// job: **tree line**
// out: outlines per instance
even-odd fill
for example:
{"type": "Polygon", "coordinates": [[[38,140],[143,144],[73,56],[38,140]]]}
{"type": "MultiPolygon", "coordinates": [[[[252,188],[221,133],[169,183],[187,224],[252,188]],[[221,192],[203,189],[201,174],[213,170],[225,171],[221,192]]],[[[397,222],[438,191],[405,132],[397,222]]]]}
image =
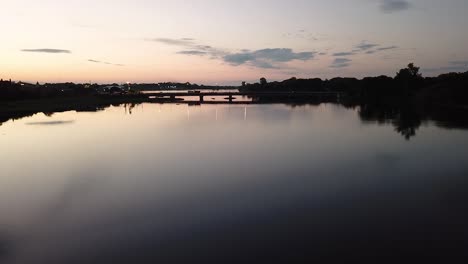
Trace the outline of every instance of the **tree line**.
{"type": "Polygon", "coordinates": [[[387,99],[402,99],[410,97],[426,101],[436,101],[442,103],[468,104],[468,72],[460,73],[449,73],[440,75],[436,77],[423,77],[420,72],[420,68],[411,63],[407,67],[400,70],[396,73],[395,77],[384,76],[370,77],[366,77],[362,79],[352,78],[344,78],[340,77],[324,80],[318,78],[306,79],[301,79],[293,78],[279,82],[267,82],[266,78],[261,78],[259,82],[254,84],[248,84],[243,82],[239,90],[252,92],[271,91],[300,92],[323,91],[340,92],[346,94],[351,100],[369,101],[387,99]]]}
{"type": "MultiPolygon", "coordinates": [[[[280,82],[267,82],[266,78],[261,78],[259,83],[251,84],[244,83],[239,87],[206,86],[188,83],[177,83],[171,82],[152,84],[125,84],[136,90],[159,90],[174,89],[189,90],[237,88],[242,91],[285,91],[289,92],[314,91],[335,91],[345,94],[348,100],[362,102],[389,100],[407,100],[407,98],[416,98],[422,101],[446,104],[468,105],[468,72],[462,73],[449,73],[434,77],[423,77],[420,73],[418,67],[411,63],[405,68],[398,71],[394,77],[382,76],[359,79],[355,78],[336,78],[324,80],[318,78],[304,79],[291,78],[280,82]]],[[[0,80],[0,101],[62,97],[94,95],[99,88],[106,85],[91,84],[57,83],[35,84],[0,80]]]]}

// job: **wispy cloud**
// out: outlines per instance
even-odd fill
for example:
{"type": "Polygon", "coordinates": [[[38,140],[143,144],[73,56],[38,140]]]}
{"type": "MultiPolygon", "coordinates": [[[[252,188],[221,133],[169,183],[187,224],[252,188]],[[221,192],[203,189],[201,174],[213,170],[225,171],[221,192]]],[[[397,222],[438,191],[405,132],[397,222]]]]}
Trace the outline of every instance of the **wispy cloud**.
{"type": "MultiPolygon", "coordinates": [[[[388,46],[386,47],[382,47],[374,49],[367,50],[366,49],[365,54],[374,54],[380,52],[396,49],[399,47],[397,46],[388,46]]],[[[379,46],[381,45],[376,45],[379,46]]]]}
{"type": "Polygon", "coordinates": [[[242,49],[238,52],[231,52],[221,49],[215,48],[211,46],[197,43],[196,40],[189,38],[174,39],[164,38],[147,39],[146,40],[184,48],[176,54],[196,56],[210,56],[211,58],[221,60],[226,63],[233,66],[247,65],[253,67],[267,69],[277,69],[282,67],[284,63],[290,62],[295,60],[306,61],[314,58],[314,56],[318,54],[315,52],[295,52],[291,49],[285,48],[275,48],[255,50],[242,49]]]}
{"type": "Polygon", "coordinates": [[[339,53],[334,53],[333,56],[336,57],[350,56],[355,54],[355,52],[337,52],[339,53]]]}
{"type": "Polygon", "coordinates": [[[379,44],[371,43],[369,43],[364,41],[359,44],[355,46],[356,49],[360,51],[366,51],[368,50],[376,47],[380,45],[379,44]]]}
{"type": "Polygon", "coordinates": [[[25,52],[42,53],[50,53],[54,54],[67,53],[71,53],[71,51],[70,50],[60,49],[43,48],[41,49],[23,49],[20,51],[25,52]]]}
{"type": "Polygon", "coordinates": [[[390,46],[386,47],[383,47],[375,49],[378,51],[382,51],[396,49],[399,47],[397,46],[390,46]]]}
{"type": "Polygon", "coordinates": [[[153,39],[147,39],[147,41],[159,42],[165,44],[169,45],[184,46],[192,46],[194,45],[193,40],[194,42],[194,39],[188,38],[177,39],[163,38],[155,38],[153,39]]]}
{"type": "Polygon", "coordinates": [[[352,60],[347,58],[336,58],[332,63],[330,66],[330,68],[342,68],[349,67],[352,60]]]}
{"type": "Polygon", "coordinates": [[[145,40],[163,44],[168,45],[175,46],[185,49],[177,53],[179,54],[188,55],[209,55],[213,57],[223,56],[225,53],[224,51],[214,48],[208,45],[198,44],[195,39],[191,38],[182,38],[178,39],[164,38],[154,38],[152,39],[147,39],[145,40]]]}
{"type": "Polygon", "coordinates": [[[308,31],[304,29],[300,29],[300,30],[289,32],[283,34],[281,35],[285,38],[292,39],[299,39],[309,41],[317,41],[325,37],[324,36],[323,34],[317,34],[309,32],[308,31]]]}
{"type": "Polygon", "coordinates": [[[352,51],[338,52],[332,54],[333,57],[344,57],[351,56],[359,54],[368,54],[368,55],[389,50],[396,49],[399,47],[394,45],[390,46],[383,46],[383,48],[380,44],[374,43],[370,43],[366,41],[362,41],[362,42],[354,46],[352,51]]]}
{"type": "Polygon", "coordinates": [[[410,8],[411,8],[412,5],[407,1],[405,0],[380,0],[380,8],[382,12],[387,13],[392,13],[406,10],[410,8]]]}
{"type": "Polygon", "coordinates": [[[199,55],[197,56],[207,55],[207,52],[203,51],[193,50],[187,50],[185,51],[181,51],[177,52],[177,54],[188,55],[199,55]]]}
{"type": "Polygon", "coordinates": [[[96,63],[98,64],[102,64],[116,66],[122,67],[120,66],[126,66],[122,64],[118,64],[102,61],[91,59],[89,59],[88,62],[96,63]]]}
{"type": "Polygon", "coordinates": [[[292,49],[284,48],[275,48],[273,49],[265,49],[249,52],[234,53],[227,55],[223,58],[225,62],[235,66],[246,64],[261,68],[276,68],[278,67],[277,63],[284,63],[296,60],[306,61],[312,59],[317,52],[301,52],[295,53],[292,49]]]}

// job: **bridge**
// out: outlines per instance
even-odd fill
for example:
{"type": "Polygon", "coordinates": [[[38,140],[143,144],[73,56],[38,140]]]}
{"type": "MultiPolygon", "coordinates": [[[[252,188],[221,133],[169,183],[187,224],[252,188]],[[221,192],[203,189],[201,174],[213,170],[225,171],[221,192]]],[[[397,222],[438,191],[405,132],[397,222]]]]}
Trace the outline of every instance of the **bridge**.
{"type": "Polygon", "coordinates": [[[226,98],[231,104],[236,97],[249,97],[256,98],[254,97],[283,98],[290,98],[294,99],[309,98],[339,98],[343,94],[339,92],[229,92],[195,91],[197,92],[189,91],[176,91],[174,92],[163,92],[145,93],[143,94],[149,98],[164,98],[174,100],[177,98],[192,97],[198,97],[200,102],[204,102],[204,97],[217,97],[221,96],[226,98]]]}

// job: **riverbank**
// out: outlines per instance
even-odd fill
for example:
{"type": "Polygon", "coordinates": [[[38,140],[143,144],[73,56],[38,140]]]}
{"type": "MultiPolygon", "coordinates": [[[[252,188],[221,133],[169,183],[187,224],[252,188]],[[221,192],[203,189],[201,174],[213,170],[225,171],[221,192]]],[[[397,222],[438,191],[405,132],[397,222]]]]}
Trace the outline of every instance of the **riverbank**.
{"type": "Polygon", "coordinates": [[[319,97],[291,98],[287,96],[271,98],[267,96],[252,97],[250,102],[238,101],[194,101],[177,98],[154,98],[141,94],[127,95],[88,95],[68,97],[59,97],[0,102],[0,125],[4,122],[23,118],[39,113],[50,115],[54,113],[71,111],[84,112],[95,112],[103,110],[108,107],[127,104],[155,103],[160,104],[164,103],[196,105],[207,104],[284,104],[293,106],[308,105],[316,105],[327,103],[340,104],[347,108],[358,108],[362,119],[370,121],[381,120],[382,117],[392,118],[396,122],[401,121],[403,127],[418,127],[423,120],[433,120],[444,126],[454,128],[468,128],[468,122],[464,121],[468,109],[468,105],[458,104],[450,104],[432,103],[420,97],[397,97],[367,98],[353,98],[349,96],[345,96],[338,98],[319,97]]]}
{"type": "Polygon", "coordinates": [[[33,115],[40,112],[47,113],[52,113],[70,111],[76,111],[80,112],[91,111],[97,111],[113,105],[118,105],[128,103],[140,103],[149,102],[148,98],[137,96],[109,96],[107,97],[91,95],[89,96],[59,97],[39,99],[34,99],[0,102],[0,123],[12,119],[17,119],[33,115]]]}

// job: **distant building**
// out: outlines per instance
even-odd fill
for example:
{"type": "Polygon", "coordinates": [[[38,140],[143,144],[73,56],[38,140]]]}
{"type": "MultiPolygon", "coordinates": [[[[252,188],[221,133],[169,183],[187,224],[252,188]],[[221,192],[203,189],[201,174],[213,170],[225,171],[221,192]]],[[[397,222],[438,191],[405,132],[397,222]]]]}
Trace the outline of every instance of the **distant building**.
{"type": "Polygon", "coordinates": [[[96,88],[97,93],[100,94],[120,94],[125,93],[126,90],[125,87],[118,85],[112,85],[108,86],[101,86],[96,88]]]}

